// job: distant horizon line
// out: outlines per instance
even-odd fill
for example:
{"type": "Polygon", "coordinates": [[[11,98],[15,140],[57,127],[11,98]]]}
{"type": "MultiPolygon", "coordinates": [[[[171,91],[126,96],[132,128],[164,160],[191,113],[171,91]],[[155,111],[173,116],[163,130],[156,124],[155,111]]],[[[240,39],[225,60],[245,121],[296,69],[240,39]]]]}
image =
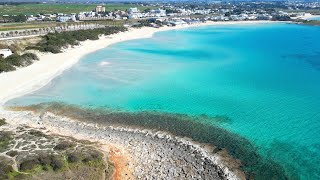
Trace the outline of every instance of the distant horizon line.
{"type": "MultiPolygon", "coordinates": [[[[231,1],[225,0],[0,0],[0,3],[70,3],[85,3],[87,4],[91,2],[96,3],[120,3],[118,2],[124,3],[128,3],[133,2],[137,3],[142,2],[146,3],[147,2],[156,3],[175,2],[191,2],[189,3],[195,2],[199,3],[212,2],[260,2],[286,2],[289,0],[235,0],[231,1]]],[[[320,2],[317,0],[302,0],[299,2],[320,2]]]]}

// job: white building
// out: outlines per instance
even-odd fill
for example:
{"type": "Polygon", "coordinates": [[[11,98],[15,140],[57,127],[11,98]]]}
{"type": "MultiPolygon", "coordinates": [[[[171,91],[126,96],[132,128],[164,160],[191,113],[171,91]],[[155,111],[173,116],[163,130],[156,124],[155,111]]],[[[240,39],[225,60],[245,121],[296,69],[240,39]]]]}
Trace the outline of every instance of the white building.
{"type": "Polygon", "coordinates": [[[135,19],[143,17],[142,16],[142,12],[141,14],[137,8],[129,8],[128,11],[128,15],[129,19],[135,19]]]}
{"type": "Polygon", "coordinates": [[[4,58],[5,58],[13,54],[11,50],[9,49],[0,49],[0,56],[4,58]]]}
{"type": "Polygon", "coordinates": [[[72,21],[72,17],[68,16],[59,16],[57,19],[57,21],[62,22],[72,21]]]}
{"type": "Polygon", "coordinates": [[[129,14],[139,13],[139,10],[136,8],[129,8],[128,11],[129,14]]]}
{"type": "Polygon", "coordinates": [[[100,5],[98,6],[96,6],[95,11],[96,13],[100,13],[105,12],[105,7],[100,5]]]}
{"type": "Polygon", "coordinates": [[[155,14],[155,17],[165,17],[166,15],[166,10],[158,9],[154,10],[151,10],[151,12],[155,14]]]}

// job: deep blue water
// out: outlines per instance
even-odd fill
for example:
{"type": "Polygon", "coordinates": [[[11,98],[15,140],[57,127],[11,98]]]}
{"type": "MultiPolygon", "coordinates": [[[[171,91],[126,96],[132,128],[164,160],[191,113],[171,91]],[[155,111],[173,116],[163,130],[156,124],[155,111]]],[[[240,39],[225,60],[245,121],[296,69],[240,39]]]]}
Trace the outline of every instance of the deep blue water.
{"type": "Polygon", "coordinates": [[[257,145],[261,154],[283,165],[289,174],[293,174],[302,179],[320,179],[320,27],[289,24],[264,24],[262,25],[231,25],[202,27],[161,32],[149,39],[144,39],[122,42],[83,57],[80,62],[56,78],[49,84],[43,88],[31,94],[10,101],[7,105],[26,105],[44,102],[61,101],[67,103],[90,107],[100,107],[130,111],[154,110],[162,112],[171,112],[192,115],[206,114],[210,116],[223,115],[230,118],[230,122],[221,122],[218,126],[241,135],[257,145]]]}

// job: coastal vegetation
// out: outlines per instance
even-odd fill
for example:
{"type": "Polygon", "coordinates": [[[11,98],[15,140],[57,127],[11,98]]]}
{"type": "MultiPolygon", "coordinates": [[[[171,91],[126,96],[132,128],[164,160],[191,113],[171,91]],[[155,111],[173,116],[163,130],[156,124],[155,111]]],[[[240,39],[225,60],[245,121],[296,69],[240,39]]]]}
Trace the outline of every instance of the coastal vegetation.
{"type": "Polygon", "coordinates": [[[290,16],[276,15],[277,16],[273,16],[272,19],[274,21],[291,21],[291,17],[290,16]]]}
{"type": "Polygon", "coordinates": [[[91,144],[87,144],[70,138],[57,136],[49,136],[38,130],[23,126],[9,127],[14,129],[6,131],[0,127],[0,154],[0,179],[21,179],[25,178],[30,179],[75,179],[79,178],[90,179],[100,179],[103,177],[110,178],[113,173],[113,164],[107,160],[103,153],[91,144]]]}
{"type": "Polygon", "coordinates": [[[4,118],[0,118],[0,126],[2,126],[6,124],[5,119],[4,118]]]}
{"type": "Polygon", "coordinates": [[[296,22],[301,24],[308,25],[316,26],[320,26],[320,20],[296,20],[296,22]]]}
{"type": "Polygon", "coordinates": [[[164,23],[158,20],[154,20],[149,19],[145,20],[140,20],[136,22],[133,26],[134,27],[140,28],[143,27],[161,27],[165,25],[164,23]]]}
{"type": "Polygon", "coordinates": [[[15,68],[21,67],[25,67],[31,65],[34,61],[39,60],[38,56],[36,54],[32,53],[25,53],[21,55],[17,54],[13,54],[5,58],[1,57],[0,58],[0,73],[5,72],[13,71],[17,69],[15,68]]]}
{"type": "Polygon", "coordinates": [[[25,15],[21,14],[17,15],[4,16],[0,17],[0,22],[8,23],[11,22],[9,23],[14,22],[25,22],[27,21],[27,17],[25,15]]]}
{"type": "Polygon", "coordinates": [[[121,27],[115,26],[113,27],[108,27],[95,29],[85,30],[71,31],[63,32],[59,33],[59,32],[50,33],[44,36],[42,40],[38,44],[34,46],[28,47],[28,49],[35,49],[44,52],[58,53],[62,52],[62,48],[67,48],[70,46],[74,46],[79,45],[79,42],[87,40],[98,40],[100,35],[109,35],[128,30],[124,27],[121,27]]]}
{"type": "Polygon", "coordinates": [[[9,147],[7,146],[11,143],[12,139],[13,141],[11,133],[7,131],[1,131],[0,134],[0,152],[6,151],[5,150],[9,147]]]}

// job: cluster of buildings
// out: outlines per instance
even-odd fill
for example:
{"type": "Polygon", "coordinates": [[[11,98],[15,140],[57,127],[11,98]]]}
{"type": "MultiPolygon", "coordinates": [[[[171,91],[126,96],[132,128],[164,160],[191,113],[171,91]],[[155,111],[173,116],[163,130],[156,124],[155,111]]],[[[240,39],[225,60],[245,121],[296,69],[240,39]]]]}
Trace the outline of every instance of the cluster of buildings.
{"type": "Polygon", "coordinates": [[[137,19],[160,18],[164,18],[168,17],[171,18],[180,17],[184,18],[187,17],[202,16],[206,18],[206,20],[221,21],[259,20],[269,20],[278,18],[286,20],[292,17],[302,16],[306,14],[300,9],[309,9],[311,8],[320,9],[320,2],[265,2],[261,1],[253,2],[221,2],[219,1],[211,3],[205,3],[201,2],[192,4],[188,3],[181,3],[177,2],[173,3],[145,3],[139,4],[139,7],[143,6],[154,7],[153,9],[147,9],[141,10],[135,7],[130,8],[126,11],[122,10],[116,10],[108,12],[106,11],[106,7],[101,5],[96,6],[91,12],[85,12],[66,14],[59,13],[53,14],[40,14],[36,16],[29,16],[26,21],[57,21],[61,22],[74,21],[83,21],[106,20],[116,20],[137,19]],[[298,10],[290,12],[291,9],[298,10]],[[288,18],[280,18],[282,17],[290,17],[288,18]]]}
{"type": "Polygon", "coordinates": [[[158,17],[165,17],[167,16],[166,11],[167,10],[157,9],[144,12],[139,12],[141,11],[137,8],[129,8],[128,11],[128,18],[131,19],[147,18],[158,17]]]}
{"type": "Polygon", "coordinates": [[[106,12],[106,8],[103,6],[98,5],[94,10],[93,10],[89,12],[85,12],[66,14],[61,13],[49,14],[39,14],[35,16],[31,15],[32,16],[28,16],[27,21],[56,21],[60,22],[75,21],[84,21],[105,20],[112,20],[133,19],[143,18],[158,17],[163,17],[167,16],[166,11],[167,10],[157,9],[151,10],[147,12],[142,12],[137,8],[129,8],[128,11],[117,10],[110,12],[106,12]]]}
{"type": "Polygon", "coordinates": [[[74,13],[68,15],[61,13],[54,13],[52,14],[39,14],[35,16],[31,15],[27,17],[27,21],[29,22],[36,21],[56,21],[62,22],[73,21],[77,21],[76,14],[74,13]]]}
{"type": "Polygon", "coordinates": [[[272,15],[268,14],[241,14],[239,15],[232,15],[228,16],[222,15],[215,15],[209,16],[208,15],[207,20],[218,21],[236,21],[253,20],[270,20],[274,17],[272,15]]]}
{"type": "Polygon", "coordinates": [[[288,1],[285,3],[288,7],[288,9],[293,10],[314,9],[319,9],[320,7],[320,2],[318,1],[288,1]]]}
{"type": "Polygon", "coordinates": [[[106,8],[103,6],[99,5],[93,10],[89,12],[74,13],[68,14],[59,13],[47,14],[39,14],[35,16],[32,15],[28,16],[27,21],[55,21],[62,22],[84,20],[95,20],[114,19],[107,16],[109,15],[104,12],[106,12],[106,8]]]}

